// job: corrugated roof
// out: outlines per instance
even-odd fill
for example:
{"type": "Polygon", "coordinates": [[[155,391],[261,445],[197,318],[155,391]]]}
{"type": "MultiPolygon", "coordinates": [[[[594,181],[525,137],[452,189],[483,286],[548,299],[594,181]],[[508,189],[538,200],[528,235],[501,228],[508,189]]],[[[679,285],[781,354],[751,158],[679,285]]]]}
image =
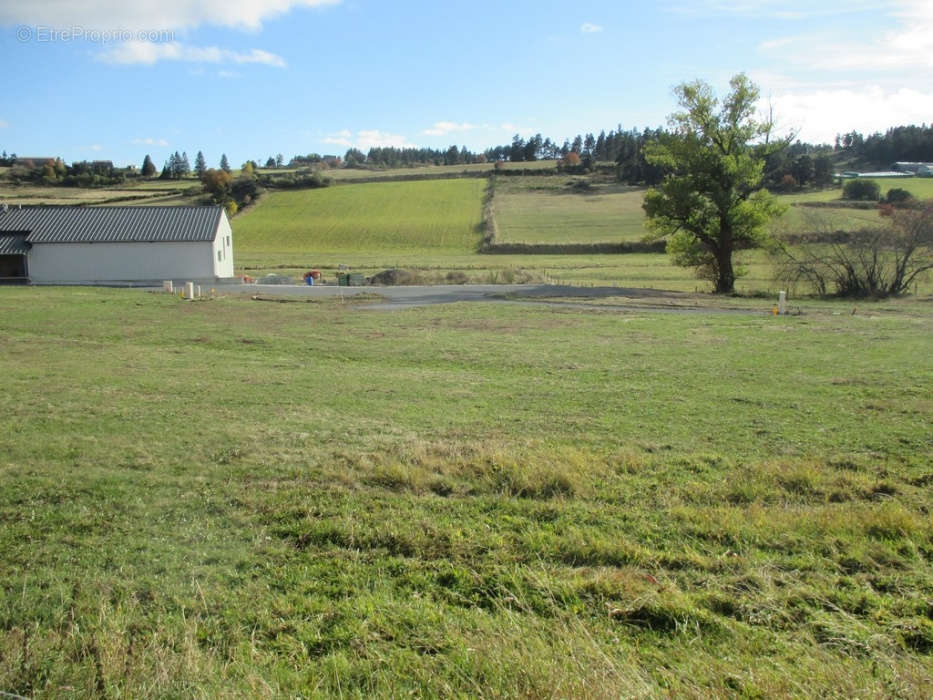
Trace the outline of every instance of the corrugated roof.
{"type": "Polygon", "coordinates": [[[28,232],[27,240],[31,244],[129,242],[193,242],[214,240],[218,224],[223,211],[222,207],[27,207],[0,211],[0,232],[28,232]]]}
{"type": "Polygon", "coordinates": [[[0,234],[0,255],[22,255],[28,253],[28,248],[25,241],[26,235],[6,234],[0,234]]]}

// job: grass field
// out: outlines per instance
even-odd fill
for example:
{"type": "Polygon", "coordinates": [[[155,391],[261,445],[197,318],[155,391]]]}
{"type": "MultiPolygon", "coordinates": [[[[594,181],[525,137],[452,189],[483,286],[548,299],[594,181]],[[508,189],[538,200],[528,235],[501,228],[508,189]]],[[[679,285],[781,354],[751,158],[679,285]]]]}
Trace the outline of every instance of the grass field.
{"type": "MultiPolygon", "coordinates": [[[[519,179],[500,178],[496,192],[495,209],[500,242],[543,243],[596,243],[640,240],[649,233],[642,207],[644,189],[616,185],[598,184],[586,190],[574,190],[573,185],[577,178],[554,177],[542,178],[526,177],[519,179]]],[[[819,191],[781,195],[777,198],[789,208],[775,224],[778,231],[798,232],[825,230],[849,230],[878,224],[878,216],[876,211],[844,208],[810,208],[792,206],[799,203],[841,201],[841,188],[832,188],[819,191]]],[[[905,188],[919,198],[933,198],[933,178],[907,178],[898,180],[879,180],[884,195],[893,187],[905,188]]]]}
{"type": "MultiPolygon", "coordinates": [[[[444,281],[448,273],[460,273],[473,282],[498,282],[516,280],[659,287],[689,291],[706,286],[688,271],[671,266],[664,255],[588,256],[480,255],[475,252],[483,235],[478,228],[485,181],[478,178],[440,181],[375,183],[310,190],[269,193],[256,208],[234,219],[237,267],[257,277],[270,269],[300,278],[306,269],[317,267],[330,279],[340,263],[368,275],[392,267],[401,266],[418,271],[426,281],[444,281]]],[[[764,255],[747,255],[749,273],[740,289],[771,289],[771,267],[764,255]]],[[[561,178],[539,178],[543,185],[561,178]]]]}
{"type": "Polygon", "coordinates": [[[552,177],[540,178],[526,177],[521,179],[499,178],[496,186],[495,213],[499,231],[498,241],[505,243],[597,243],[640,240],[646,235],[642,205],[645,189],[601,184],[576,192],[571,184],[582,180],[570,177],[552,177]]]}
{"type": "Polygon", "coordinates": [[[194,178],[178,181],[150,180],[132,180],[117,186],[99,188],[49,187],[38,185],[14,185],[5,179],[0,179],[0,201],[12,205],[87,205],[112,203],[124,206],[149,205],[193,205],[200,199],[199,184],[194,178]],[[192,194],[193,189],[199,190],[196,194],[192,194]]]}
{"type": "Polygon", "coordinates": [[[254,260],[309,258],[320,261],[342,257],[384,255],[389,262],[393,255],[428,255],[467,254],[477,248],[480,238],[481,204],[486,181],[480,179],[453,179],[435,181],[393,182],[271,193],[253,210],[237,218],[234,225],[237,241],[237,262],[242,265],[254,260]]]}
{"type": "MultiPolygon", "coordinates": [[[[256,277],[272,270],[299,278],[309,268],[320,268],[331,281],[338,265],[345,264],[367,275],[398,266],[416,270],[425,282],[444,282],[450,273],[471,282],[548,281],[582,285],[639,286],[687,291],[708,289],[708,282],[696,279],[691,270],[674,267],[664,255],[482,255],[475,252],[483,235],[479,228],[479,215],[485,182],[479,178],[436,181],[374,183],[268,194],[258,206],[234,219],[237,268],[256,277]]],[[[530,233],[536,228],[538,242],[558,242],[566,227],[575,227],[577,242],[601,242],[610,239],[607,229],[627,230],[626,239],[637,240],[644,234],[640,192],[595,185],[595,194],[567,193],[569,177],[529,177],[520,179],[499,178],[495,206],[500,242],[521,239],[511,233],[522,226],[530,233]]],[[[792,208],[774,227],[780,232],[871,225],[879,220],[874,210],[792,208]]],[[[736,285],[740,292],[777,292],[772,261],[760,251],[739,254],[738,261],[747,273],[736,285]]],[[[925,294],[932,289],[929,278],[920,280],[918,290],[925,294]]]]}
{"type": "Polygon", "coordinates": [[[489,303],[418,309],[388,315],[334,303],[268,304],[241,298],[190,303],[165,295],[119,290],[0,288],[0,404],[6,428],[0,432],[0,690],[30,697],[97,696],[273,697],[302,695],[693,696],[930,697],[933,692],[933,525],[930,485],[933,475],[933,321],[925,302],[829,307],[799,317],[627,314],[489,303]]]}

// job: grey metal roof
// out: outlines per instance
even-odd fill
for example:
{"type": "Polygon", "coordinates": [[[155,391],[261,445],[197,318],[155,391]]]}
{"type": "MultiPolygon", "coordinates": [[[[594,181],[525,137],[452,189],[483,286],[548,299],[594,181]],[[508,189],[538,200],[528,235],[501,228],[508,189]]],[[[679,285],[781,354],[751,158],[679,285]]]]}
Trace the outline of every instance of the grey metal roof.
{"type": "Polygon", "coordinates": [[[22,255],[28,253],[28,248],[25,242],[26,235],[8,234],[4,234],[0,233],[0,255],[22,255]]]}
{"type": "Polygon", "coordinates": [[[62,207],[37,207],[9,208],[5,213],[0,208],[0,235],[6,232],[26,233],[29,244],[127,242],[197,242],[214,240],[223,208],[219,206],[203,207],[62,207]]]}

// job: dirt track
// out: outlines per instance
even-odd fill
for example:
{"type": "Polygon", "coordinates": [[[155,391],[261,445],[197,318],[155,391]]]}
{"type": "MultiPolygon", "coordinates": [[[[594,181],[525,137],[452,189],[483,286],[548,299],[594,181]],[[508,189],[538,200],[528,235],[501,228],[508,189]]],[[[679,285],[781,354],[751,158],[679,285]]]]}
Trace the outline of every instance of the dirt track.
{"type": "Polygon", "coordinates": [[[720,313],[760,315],[767,312],[760,309],[703,306],[691,303],[695,295],[668,291],[638,288],[604,287],[576,287],[552,285],[467,285],[343,287],[327,286],[249,284],[224,288],[224,293],[246,294],[263,298],[280,298],[284,297],[315,298],[351,297],[359,294],[378,295],[383,299],[360,308],[379,310],[396,310],[421,306],[461,302],[494,302],[519,303],[610,311],[645,311],[679,313],[720,313]],[[587,300],[611,298],[618,298],[618,303],[586,304],[587,300]]]}

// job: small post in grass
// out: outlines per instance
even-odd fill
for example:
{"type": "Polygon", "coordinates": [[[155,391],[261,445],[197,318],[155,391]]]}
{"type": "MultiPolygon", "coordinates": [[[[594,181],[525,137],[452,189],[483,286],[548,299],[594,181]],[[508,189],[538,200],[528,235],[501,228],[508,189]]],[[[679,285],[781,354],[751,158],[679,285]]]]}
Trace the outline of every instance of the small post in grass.
{"type": "Polygon", "coordinates": [[[193,282],[186,282],[186,297],[189,301],[194,299],[194,286],[193,282]]]}
{"type": "Polygon", "coordinates": [[[786,291],[779,291],[778,311],[778,315],[786,315],[786,291]]]}

